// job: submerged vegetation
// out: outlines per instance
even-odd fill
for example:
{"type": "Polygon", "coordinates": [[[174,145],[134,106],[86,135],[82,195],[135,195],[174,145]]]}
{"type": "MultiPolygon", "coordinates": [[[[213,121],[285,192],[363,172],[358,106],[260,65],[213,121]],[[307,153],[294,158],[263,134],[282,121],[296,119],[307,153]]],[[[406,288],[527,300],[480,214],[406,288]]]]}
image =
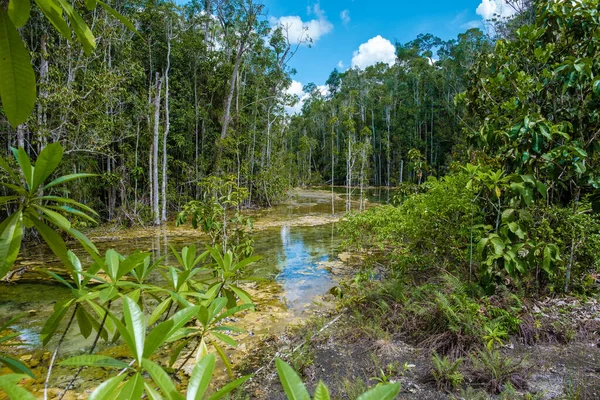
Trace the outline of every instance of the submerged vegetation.
{"type": "MultiPolygon", "coordinates": [[[[598,282],[600,246],[600,35],[600,7],[597,0],[511,2],[518,11],[512,18],[489,22],[494,38],[474,28],[447,43],[429,34],[396,46],[396,63],[330,73],[327,92],[308,84],[301,114],[290,116],[283,110],[295,101],[286,94],[292,72],[288,64],[296,50],[283,25],[270,28],[262,15],[263,6],[249,0],[192,2],[182,6],[169,2],[120,2],[119,12],[98,0],[72,5],[64,1],[38,0],[33,8],[12,0],[0,12],[0,50],[11,57],[0,57],[3,144],[10,154],[0,154],[0,278],[9,277],[26,241],[43,240],[60,262],[62,269],[42,269],[55,283],[69,289],[69,297],[58,302],[39,333],[42,344],[51,352],[42,378],[10,348],[23,344],[14,326],[18,316],[0,325],[0,393],[14,399],[61,398],[78,389],[82,371],[100,369],[89,399],[209,399],[250,397],[254,385],[291,399],[395,399],[400,390],[419,391],[415,379],[438,395],[462,398],[531,398],[545,394],[529,390],[530,370],[538,367],[512,351],[516,346],[585,341],[598,332],[598,282]],[[267,345],[239,366],[230,361],[242,332],[236,320],[256,309],[247,284],[259,280],[250,267],[261,258],[254,254],[253,221],[246,209],[254,205],[270,206],[283,199],[288,188],[330,184],[333,213],[335,185],[344,185],[347,212],[339,230],[346,248],[362,260],[362,269],[330,291],[340,314],[331,321],[313,319],[295,332],[289,354],[267,345]],[[189,225],[208,238],[206,249],[191,245],[171,249],[176,265],[139,250],[123,256],[112,248],[101,252],[83,232],[101,222],[162,225],[176,211],[176,225],[189,225]],[[397,187],[390,204],[367,207],[364,189],[369,186],[397,187]],[[93,343],[76,355],[62,359],[61,346],[72,329],[93,343]],[[279,377],[278,385],[252,370],[252,360],[273,356],[259,368],[279,377]],[[215,369],[227,370],[228,381],[217,390],[211,379],[215,369]],[[71,371],[65,382],[57,378],[56,369],[71,371]],[[104,344],[118,345],[119,352],[107,352],[104,344]],[[326,331],[336,322],[337,333],[326,331]]],[[[598,395],[578,377],[564,376],[563,398],[592,398],[598,395]]]]}

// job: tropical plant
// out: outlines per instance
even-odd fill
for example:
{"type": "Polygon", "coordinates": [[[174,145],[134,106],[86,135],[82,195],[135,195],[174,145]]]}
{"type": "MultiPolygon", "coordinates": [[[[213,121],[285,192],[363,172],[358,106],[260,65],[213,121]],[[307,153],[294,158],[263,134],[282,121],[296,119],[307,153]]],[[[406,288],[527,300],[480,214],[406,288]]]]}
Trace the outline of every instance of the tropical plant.
{"type": "Polygon", "coordinates": [[[53,190],[59,189],[61,185],[71,181],[96,175],[87,173],[78,173],[61,176],[48,183],[44,183],[61,163],[64,151],[60,143],[54,143],[46,146],[40,153],[34,166],[23,148],[12,149],[15,158],[20,168],[20,178],[0,156],[0,165],[8,174],[10,182],[0,182],[1,185],[12,191],[12,195],[0,197],[0,206],[15,209],[5,220],[0,223],[0,277],[4,276],[12,268],[20,249],[25,228],[35,228],[54,253],[64,264],[73,267],[69,258],[66,245],[61,236],[52,229],[50,225],[78,240],[89,253],[98,253],[95,245],[84,235],[73,227],[71,223],[64,215],[74,216],[86,219],[93,223],[97,222],[88,214],[97,215],[92,209],[72,199],[52,194],[53,190]]]}
{"type": "MultiPolygon", "coordinates": [[[[29,0],[11,0],[6,8],[0,9],[0,54],[0,80],[4,83],[0,88],[0,93],[3,109],[10,123],[15,127],[25,121],[32,111],[36,100],[36,85],[35,76],[29,53],[17,29],[22,27],[28,22],[31,12],[31,5],[29,0]]],[[[42,13],[54,27],[65,39],[70,40],[73,32],[87,55],[96,47],[96,41],[89,27],[71,3],[63,0],[36,0],[35,2],[42,13]]],[[[136,31],[133,25],[110,6],[100,0],[85,0],[85,5],[88,10],[94,10],[98,4],[132,30],[136,31]]]]}
{"type": "MultiPolygon", "coordinates": [[[[279,358],[276,361],[276,367],[279,378],[286,395],[289,400],[311,400],[311,396],[300,378],[293,368],[279,358]]],[[[377,386],[360,395],[357,400],[391,400],[395,399],[399,392],[401,387],[400,383],[395,383],[377,386]]],[[[327,386],[319,380],[312,398],[314,400],[328,400],[331,398],[327,386]]]]}
{"type": "Polygon", "coordinates": [[[437,385],[440,390],[447,390],[450,388],[457,389],[462,383],[464,378],[463,374],[458,370],[464,359],[459,358],[452,360],[445,356],[439,356],[436,352],[432,356],[433,369],[432,373],[437,385]]]}

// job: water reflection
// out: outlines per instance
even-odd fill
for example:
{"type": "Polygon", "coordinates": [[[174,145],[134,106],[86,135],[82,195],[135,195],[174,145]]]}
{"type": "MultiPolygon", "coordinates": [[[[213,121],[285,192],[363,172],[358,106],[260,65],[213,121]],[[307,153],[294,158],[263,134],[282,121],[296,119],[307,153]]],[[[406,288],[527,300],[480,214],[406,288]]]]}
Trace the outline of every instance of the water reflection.
{"type": "Polygon", "coordinates": [[[282,226],[280,231],[281,243],[282,243],[278,258],[278,266],[281,271],[276,277],[276,281],[283,286],[287,306],[295,311],[303,311],[315,296],[321,295],[334,285],[331,275],[320,263],[330,261],[331,243],[327,244],[328,236],[322,236],[321,240],[311,240],[310,244],[304,242],[302,231],[298,229],[294,229],[289,226],[282,226]]]}

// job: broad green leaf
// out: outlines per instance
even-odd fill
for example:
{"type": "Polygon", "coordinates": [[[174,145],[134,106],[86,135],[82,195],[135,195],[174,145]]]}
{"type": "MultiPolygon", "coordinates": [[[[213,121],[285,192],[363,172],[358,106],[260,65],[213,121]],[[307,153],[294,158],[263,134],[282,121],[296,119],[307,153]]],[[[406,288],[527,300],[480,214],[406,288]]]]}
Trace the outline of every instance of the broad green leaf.
{"type": "Polygon", "coordinates": [[[60,143],[56,142],[48,145],[41,151],[35,163],[35,170],[33,176],[32,189],[30,190],[34,191],[54,172],[62,160],[64,151],[60,143]]]}
{"type": "Polygon", "coordinates": [[[107,356],[99,355],[91,355],[83,355],[72,357],[66,360],[59,362],[60,365],[69,366],[88,366],[93,367],[114,368],[121,369],[125,368],[128,369],[132,368],[127,364],[122,361],[107,356]]]}
{"type": "Polygon", "coordinates": [[[24,26],[29,18],[31,9],[31,5],[29,0],[10,0],[8,4],[8,14],[14,25],[18,28],[24,26]]]}
{"type": "Polygon", "coordinates": [[[210,354],[201,359],[195,366],[192,373],[188,384],[186,400],[202,400],[203,396],[209,385],[211,380],[215,365],[215,359],[214,355],[210,354]]]}
{"type": "Polygon", "coordinates": [[[134,347],[130,349],[133,351],[137,361],[140,362],[143,356],[146,331],[146,323],[144,315],[135,301],[127,296],[123,296],[123,315],[126,327],[133,341],[134,347]]]}
{"type": "Polygon", "coordinates": [[[8,374],[0,376],[0,388],[8,395],[11,400],[34,400],[37,398],[25,389],[20,386],[20,382],[25,379],[29,379],[28,375],[18,374],[8,374]]]}
{"type": "MultiPolygon", "coordinates": [[[[134,26],[130,20],[123,16],[114,9],[107,4],[100,0],[96,0],[98,4],[102,7],[110,14],[115,18],[117,19],[127,27],[127,28],[141,37],[141,36],[134,26]]],[[[89,1],[91,0],[86,0],[89,1]]]]}
{"type": "Polygon", "coordinates": [[[21,196],[18,196],[14,195],[12,196],[0,196],[0,206],[4,206],[21,198],[21,196]]]}
{"type": "Polygon", "coordinates": [[[40,333],[40,339],[45,347],[56,331],[60,323],[64,317],[67,311],[70,307],[75,301],[75,299],[67,299],[69,300],[60,301],[56,303],[54,307],[54,311],[51,315],[46,321],[40,333]]]}
{"type": "Polygon", "coordinates": [[[92,325],[89,318],[89,315],[82,306],[77,308],[76,317],[80,331],[82,336],[87,339],[90,335],[92,331],[92,325]]]}
{"type": "Polygon", "coordinates": [[[84,173],[77,173],[75,174],[71,174],[59,177],[43,187],[42,190],[46,191],[45,190],[55,186],[61,184],[74,180],[83,178],[88,177],[93,177],[97,176],[96,174],[84,173]]]}
{"type": "Polygon", "coordinates": [[[22,212],[19,211],[12,214],[1,223],[0,224],[0,278],[3,278],[10,270],[14,264],[18,255],[21,245],[23,231],[22,212]]]}
{"type": "Polygon", "coordinates": [[[246,375],[231,382],[226,385],[211,396],[207,399],[210,400],[217,400],[222,398],[235,389],[244,383],[249,379],[251,378],[251,375],[246,375]]]}
{"type": "Polygon", "coordinates": [[[86,8],[91,11],[95,9],[97,4],[96,5],[96,0],[85,0],[86,8]]]}
{"type": "Polygon", "coordinates": [[[33,180],[33,173],[34,169],[32,166],[31,161],[29,157],[23,148],[14,149],[16,148],[11,148],[12,152],[20,167],[29,191],[31,191],[33,180]]]}
{"type": "Polygon", "coordinates": [[[54,211],[44,207],[34,204],[33,206],[39,211],[40,211],[44,214],[44,218],[53,224],[57,227],[66,232],[67,232],[71,229],[71,225],[70,221],[60,214],[54,211]]]}
{"type": "Polygon", "coordinates": [[[85,53],[89,55],[96,46],[95,38],[91,31],[89,27],[81,17],[74,9],[67,0],[58,0],[62,7],[65,11],[75,34],[78,40],[83,47],[85,53]]]}
{"type": "Polygon", "coordinates": [[[280,359],[276,359],[276,367],[279,378],[285,393],[289,400],[310,400],[310,396],[305,386],[298,375],[290,366],[280,359]]]}
{"type": "Polygon", "coordinates": [[[168,338],[174,324],[172,320],[168,320],[163,322],[154,328],[147,337],[145,341],[145,346],[143,354],[143,357],[150,357],[168,338]]]}
{"type": "Polygon", "coordinates": [[[142,361],[142,366],[150,375],[155,384],[159,387],[165,397],[169,399],[174,399],[176,400],[184,398],[177,390],[172,380],[162,367],[155,363],[149,360],[144,358],[142,361]]]}
{"type": "Polygon", "coordinates": [[[216,338],[222,342],[232,347],[237,347],[238,343],[232,338],[224,334],[212,331],[211,334],[216,338]]]}
{"type": "Polygon", "coordinates": [[[63,37],[70,40],[71,33],[70,29],[67,23],[63,17],[63,11],[60,6],[56,0],[34,0],[42,12],[46,17],[63,37]]]}
{"type": "MultiPolygon", "coordinates": [[[[26,374],[32,378],[35,378],[35,376],[31,370],[20,360],[7,354],[3,354],[5,355],[0,355],[0,364],[4,364],[7,367],[12,371],[16,373],[26,374]]],[[[13,337],[18,337],[19,335],[18,333],[13,337]]]]}
{"type": "Polygon", "coordinates": [[[321,381],[319,381],[314,393],[313,400],[330,400],[330,395],[327,386],[321,381]]]}
{"type": "Polygon", "coordinates": [[[91,208],[72,199],[56,196],[40,196],[33,199],[37,201],[42,200],[52,201],[60,203],[64,203],[73,205],[86,211],[97,216],[99,215],[92,209],[91,208]]]}
{"type": "Polygon", "coordinates": [[[26,48],[20,35],[5,9],[0,7],[0,96],[5,115],[12,126],[16,127],[27,120],[33,109],[36,98],[36,80],[28,50],[26,48]]]}
{"type": "Polygon", "coordinates": [[[55,255],[66,265],[71,265],[68,255],[66,245],[63,239],[56,232],[43,222],[35,218],[28,218],[29,221],[31,221],[55,255]]]}
{"type": "Polygon", "coordinates": [[[395,383],[386,385],[378,386],[370,390],[359,396],[357,400],[391,400],[395,399],[399,392],[401,387],[401,383],[395,383]]]}
{"type": "Polygon", "coordinates": [[[121,382],[126,378],[126,374],[115,376],[105,381],[95,389],[92,393],[88,398],[88,400],[112,400],[117,399],[119,394],[118,387],[121,382]]]}
{"type": "Polygon", "coordinates": [[[130,400],[141,400],[144,390],[144,381],[141,374],[137,372],[127,380],[125,384],[121,390],[119,394],[119,398],[130,400]]]}
{"type": "Polygon", "coordinates": [[[173,300],[169,297],[168,297],[158,304],[154,310],[152,312],[149,318],[149,323],[147,324],[152,325],[160,319],[171,305],[173,300]]]}
{"type": "Polygon", "coordinates": [[[220,347],[213,339],[212,344],[215,349],[226,367],[227,370],[230,377],[233,377],[233,373],[232,366],[227,356],[221,347],[220,347]]]}

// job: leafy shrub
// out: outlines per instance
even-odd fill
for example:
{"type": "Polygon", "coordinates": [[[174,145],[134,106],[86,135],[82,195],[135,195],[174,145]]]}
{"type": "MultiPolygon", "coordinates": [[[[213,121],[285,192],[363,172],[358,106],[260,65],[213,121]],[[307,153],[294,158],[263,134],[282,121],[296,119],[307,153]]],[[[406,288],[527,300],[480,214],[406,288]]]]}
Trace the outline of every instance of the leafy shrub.
{"type": "Polygon", "coordinates": [[[451,388],[458,388],[462,383],[464,378],[463,374],[458,370],[464,359],[460,358],[452,360],[445,356],[441,357],[435,352],[432,357],[433,368],[432,373],[437,385],[438,389],[443,390],[447,390],[451,388]]]}

